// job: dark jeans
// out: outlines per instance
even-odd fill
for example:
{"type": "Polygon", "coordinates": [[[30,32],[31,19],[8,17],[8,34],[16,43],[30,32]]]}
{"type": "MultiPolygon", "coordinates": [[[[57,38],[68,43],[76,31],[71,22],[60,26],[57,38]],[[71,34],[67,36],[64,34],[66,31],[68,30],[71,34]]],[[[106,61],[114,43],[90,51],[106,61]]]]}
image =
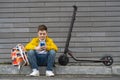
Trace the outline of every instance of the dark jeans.
{"type": "Polygon", "coordinates": [[[51,50],[46,54],[40,54],[35,50],[31,50],[29,51],[28,52],[28,59],[32,69],[37,69],[38,71],[38,66],[47,66],[47,69],[45,70],[51,70],[52,72],[55,59],[55,54],[57,53],[53,50],[51,50]]]}

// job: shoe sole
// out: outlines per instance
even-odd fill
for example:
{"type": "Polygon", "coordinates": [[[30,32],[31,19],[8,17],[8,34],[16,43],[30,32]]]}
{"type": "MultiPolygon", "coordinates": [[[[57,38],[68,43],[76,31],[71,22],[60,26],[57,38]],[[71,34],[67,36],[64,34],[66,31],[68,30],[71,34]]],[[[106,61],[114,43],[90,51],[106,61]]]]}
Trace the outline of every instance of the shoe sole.
{"type": "Polygon", "coordinates": [[[56,75],[45,75],[48,77],[54,77],[56,75]]]}
{"type": "Polygon", "coordinates": [[[38,77],[40,75],[33,76],[35,75],[27,75],[25,76],[34,77],[38,77]]]}

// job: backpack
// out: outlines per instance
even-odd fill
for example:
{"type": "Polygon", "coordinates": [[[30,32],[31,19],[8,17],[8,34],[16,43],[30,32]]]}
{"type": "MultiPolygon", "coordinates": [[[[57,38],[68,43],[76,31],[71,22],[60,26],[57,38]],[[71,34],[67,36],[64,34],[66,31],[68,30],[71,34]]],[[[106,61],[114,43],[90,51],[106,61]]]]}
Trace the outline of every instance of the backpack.
{"type": "Polygon", "coordinates": [[[29,65],[28,59],[26,54],[24,46],[21,44],[17,44],[16,47],[12,48],[11,53],[12,65],[17,66],[18,66],[18,70],[19,69],[23,66],[25,65],[29,65]]]}

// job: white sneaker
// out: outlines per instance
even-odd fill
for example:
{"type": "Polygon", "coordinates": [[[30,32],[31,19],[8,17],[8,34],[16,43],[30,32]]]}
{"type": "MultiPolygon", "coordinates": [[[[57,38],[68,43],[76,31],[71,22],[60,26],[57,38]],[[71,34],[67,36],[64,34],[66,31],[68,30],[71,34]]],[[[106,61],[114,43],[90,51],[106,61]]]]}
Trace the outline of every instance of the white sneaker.
{"type": "Polygon", "coordinates": [[[39,76],[40,74],[39,75],[39,70],[35,69],[33,69],[33,72],[28,76],[39,76]]]}
{"type": "Polygon", "coordinates": [[[46,71],[46,76],[53,77],[54,75],[55,74],[51,71],[46,71]]]}

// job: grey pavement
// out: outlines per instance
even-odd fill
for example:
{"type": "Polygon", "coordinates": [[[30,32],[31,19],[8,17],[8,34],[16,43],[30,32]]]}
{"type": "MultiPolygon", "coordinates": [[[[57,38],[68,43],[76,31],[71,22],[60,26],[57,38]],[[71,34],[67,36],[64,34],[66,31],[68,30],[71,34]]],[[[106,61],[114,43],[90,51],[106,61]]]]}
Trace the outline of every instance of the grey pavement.
{"type": "Polygon", "coordinates": [[[0,75],[0,80],[120,80],[120,76],[112,76],[98,75],[57,75],[54,77],[47,77],[43,75],[38,77],[29,77],[22,75],[6,75],[8,76],[4,75],[0,75]]]}
{"type": "MultiPolygon", "coordinates": [[[[58,75],[66,75],[64,74],[71,75],[72,73],[72,75],[76,74],[74,75],[120,75],[120,65],[106,66],[64,66],[56,65],[56,67],[54,69],[54,73],[58,75]]],[[[0,74],[21,74],[25,75],[23,74],[29,74],[31,72],[31,68],[28,66],[24,66],[21,71],[21,73],[19,73],[19,72],[18,68],[12,65],[0,65],[0,74]]],[[[41,74],[45,74],[46,67],[40,67],[40,72],[41,74]]]]}
{"type": "Polygon", "coordinates": [[[55,69],[54,67],[55,77],[46,77],[45,74],[46,67],[40,67],[40,73],[41,73],[39,77],[35,77],[25,76],[31,72],[31,70],[29,66],[24,66],[21,71],[21,73],[19,73],[19,71],[16,66],[8,65],[0,65],[0,80],[120,80],[120,65],[104,66],[64,66],[56,65],[55,69]]]}

